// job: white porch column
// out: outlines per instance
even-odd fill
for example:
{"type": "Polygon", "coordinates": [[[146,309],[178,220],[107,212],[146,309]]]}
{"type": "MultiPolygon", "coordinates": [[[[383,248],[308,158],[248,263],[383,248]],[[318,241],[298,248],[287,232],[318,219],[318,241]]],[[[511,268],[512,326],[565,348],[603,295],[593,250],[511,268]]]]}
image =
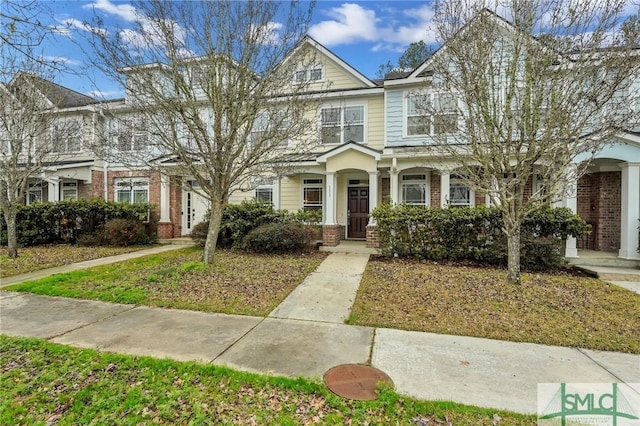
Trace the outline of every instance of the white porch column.
{"type": "Polygon", "coordinates": [[[48,184],[48,202],[56,202],[60,200],[60,179],[57,177],[51,177],[46,180],[48,184]]]}
{"type": "Polygon", "coordinates": [[[170,181],[169,176],[163,174],[161,175],[160,190],[160,222],[170,222],[170,181]]]}
{"type": "Polygon", "coordinates": [[[622,170],[621,177],[621,232],[619,257],[626,259],[640,259],[640,255],[637,250],[639,246],[638,228],[640,215],[640,163],[625,163],[620,166],[622,170]]]}
{"type": "Polygon", "coordinates": [[[391,205],[395,205],[400,203],[399,194],[399,186],[398,177],[399,173],[397,169],[397,159],[393,157],[392,162],[392,166],[389,171],[390,179],[390,191],[391,205]]]}
{"type": "Polygon", "coordinates": [[[326,213],[324,225],[336,225],[336,206],[337,202],[336,191],[336,172],[326,172],[326,206],[325,213],[326,213]]]}
{"type": "MultiPolygon", "coordinates": [[[[565,177],[568,181],[566,191],[562,201],[562,205],[570,209],[574,214],[577,213],[577,195],[576,164],[570,164],[566,170],[565,177]]],[[[577,246],[577,242],[575,237],[569,236],[566,241],[565,246],[565,258],[578,258],[577,246]]]]}
{"type": "Polygon", "coordinates": [[[450,173],[442,171],[440,175],[440,205],[442,208],[446,208],[448,204],[449,197],[450,191],[450,173]]]}
{"type": "Polygon", "coordinates": [[[278,177],[273,180],[272,189],[272,201],[274,209],[279,210],[280,208],[280,177],[278,177]]]}
{"type": "Polygon", "coordinates": [[[368,225],[374,225],[376,224],[375,220],[371,214],[373,210],[377,207],[378,195],[378,171],[374,171],[369,173],[369,220],[368,225]]]}

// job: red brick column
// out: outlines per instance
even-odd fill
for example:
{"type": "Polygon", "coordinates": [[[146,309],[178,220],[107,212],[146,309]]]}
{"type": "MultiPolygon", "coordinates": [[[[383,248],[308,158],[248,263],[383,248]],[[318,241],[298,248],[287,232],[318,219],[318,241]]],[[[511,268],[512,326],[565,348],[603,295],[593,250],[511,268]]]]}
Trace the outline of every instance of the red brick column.
{"type": "Polygon", "coordinates": [[[375,225],[369,225],[366,229],[366,244],[367,248],[380,248],[379,234],[375,225]]]}
{"type": "Polygon", "coordinates": [[[173,223],[169,222],[159,222],[157,225],[157,232],[158,238],[163,239],[175,238],[174,237],[174,232],[173,234],[174,228],[173,223]]]}
{"type": "Polygon", "coordinates": [[[341,239],[342,235],[342,227],[339,225],[323,225],[322,228],[323,245],[326,246],[333,247],[338,245],[341,239]]]}

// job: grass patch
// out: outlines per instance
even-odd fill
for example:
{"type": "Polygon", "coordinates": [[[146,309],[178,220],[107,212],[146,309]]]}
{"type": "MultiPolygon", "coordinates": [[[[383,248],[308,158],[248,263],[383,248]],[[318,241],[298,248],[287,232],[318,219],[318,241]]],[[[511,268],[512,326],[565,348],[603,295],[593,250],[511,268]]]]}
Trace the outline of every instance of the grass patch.
{"type": "Polygon", "coordinates": [[[416,261],[372,259],[366,268],[349,321],[352,324],[489,338],[494,339],[635,353],[640,353],[640,295],[596,279],[558,274],[522,273],[522,284],[518,286],[506,282],[504,270],[416,261]]]}
{"type": "Polygon", "coordinates": [[[0,401],[0,424],[24,425],[41,424],[149,424],[154,423],[179,424],[404,424],[492,425],[494,414],[499,414],[503,425],[535,425],[535,417],[495,411],[445,402],[427,402],[401,397],[386,388],[376,402],[357,402],[343,400],[328,392],[321,383],[300,379],[279,378],[239,372],[216,366],[103,353],[60,346],[37,339],[10,338],[0,335],[0,344],[3,349],[0,353],[0,387],[3,397],[0,401]]]}
{"type": "Polygon", "coordinates": [[[153,246],[106,247],[83,247],[64,244],[57,245],[49,245],[21,248],[18,251],[18,259],[11,259],[7,256],[7,247],[0,247],[0,277],[7,277],[83,261],[127,253],[149,248],[153,246]]]}
{"type": "Polygon", "coordinates": [[[217,250],[215,265],[209,265],[201,262],[202,250],[197,248],[187,248],[84,270],[55,275],[42,279],[7,287],[6,290],[116,302],[234,314],[265,316],[275,308],[326,257],[326,253],[316,252],[292,255],[263,255],[221,250],[217,250]]]}

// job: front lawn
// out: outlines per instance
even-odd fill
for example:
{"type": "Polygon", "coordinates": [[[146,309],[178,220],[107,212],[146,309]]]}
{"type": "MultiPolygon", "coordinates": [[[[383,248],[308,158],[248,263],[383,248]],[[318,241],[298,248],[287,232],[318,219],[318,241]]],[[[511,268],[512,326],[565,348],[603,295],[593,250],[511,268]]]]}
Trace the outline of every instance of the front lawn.
{"type": "Polygon", "coordinates": [[[635,353],[640,353],[640,295],[596,279],[560,274],[523,273],[521,285],[508,284],[505,279],[506,273],[503,269],[442,264],[407,260],[385,260],[372,258],[368,264],[349,320],[351,324],[490,338],[494,339],[635,353]]]}
{"type": "Polygon", "coordinates": [[[291,255],[263,255],[224,250],[217,250],[215,264],[211,266],[201,262],[203,250],[192,247],[84,270],[55,275],[38,280],[6,287],[6,290],[116,302],[234,314],[265,316],[270,312],[310,273],[314,271],[327,254],[322,252],[314,252],[291,255]]]}
{"type": "Polygon", "coordinates": [[[12,259],[8,258],[6,246],[0,248],[0,277],[7,277],[78,262],[122,254],[149,248],[153,246],[106,247],[87,247],[75,246],[67,244],[56,244],[21,248],[18,251],[18,258],[12,259]]]}
{"type": "Polygon", "coordinates": [[[96,352],[57,345],[36,339],[0,337],[0,392],[0,424],[12,425],[55,424],[67,425],[84,424],[282,424],[368,424],[437,425],[444,424],[467,425],[493,425],[495,414],[502,419],[498,424],[511,425],[535,425],[535,417],[514,414],[443,402],[425,402],[399,396],[386,388],[377,401],[357,402],[340,399],[326,390],[321,383],[300,379],[279,378],[239,372],[216,366],[96,352]]]}

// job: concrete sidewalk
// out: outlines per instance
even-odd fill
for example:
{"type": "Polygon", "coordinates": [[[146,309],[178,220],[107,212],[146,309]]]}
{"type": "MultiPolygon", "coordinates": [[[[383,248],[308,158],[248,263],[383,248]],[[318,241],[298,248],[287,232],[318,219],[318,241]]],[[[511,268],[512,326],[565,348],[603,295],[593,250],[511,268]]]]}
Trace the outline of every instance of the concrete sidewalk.
{"type": "Polygon", "coordinates": [[[387,373],[395,383],[398,392],[422,399],[445,400],[525,413],[536,413],[537,383],[604,383],[619,382],[632,383],[637,392],[624,396],[638,399],[630,402],[640,406],[640,356],[636,355],[508,342],[485,339],[346,325],[342,323],[350,308],[367,256],[335,253],[329,256],[311,276],[266,318],[217,314],[126,305],[8,292],[0,293],[0,332],[7,335],[41,337],[57,343],[122,353],[198,361],[230,366],[242,370],[281,375],[319,378],[331,367],[344,363],[369,363],[387,373]],[[328,298],[323,299],[324,286],[330,289],[328,298]]]}

